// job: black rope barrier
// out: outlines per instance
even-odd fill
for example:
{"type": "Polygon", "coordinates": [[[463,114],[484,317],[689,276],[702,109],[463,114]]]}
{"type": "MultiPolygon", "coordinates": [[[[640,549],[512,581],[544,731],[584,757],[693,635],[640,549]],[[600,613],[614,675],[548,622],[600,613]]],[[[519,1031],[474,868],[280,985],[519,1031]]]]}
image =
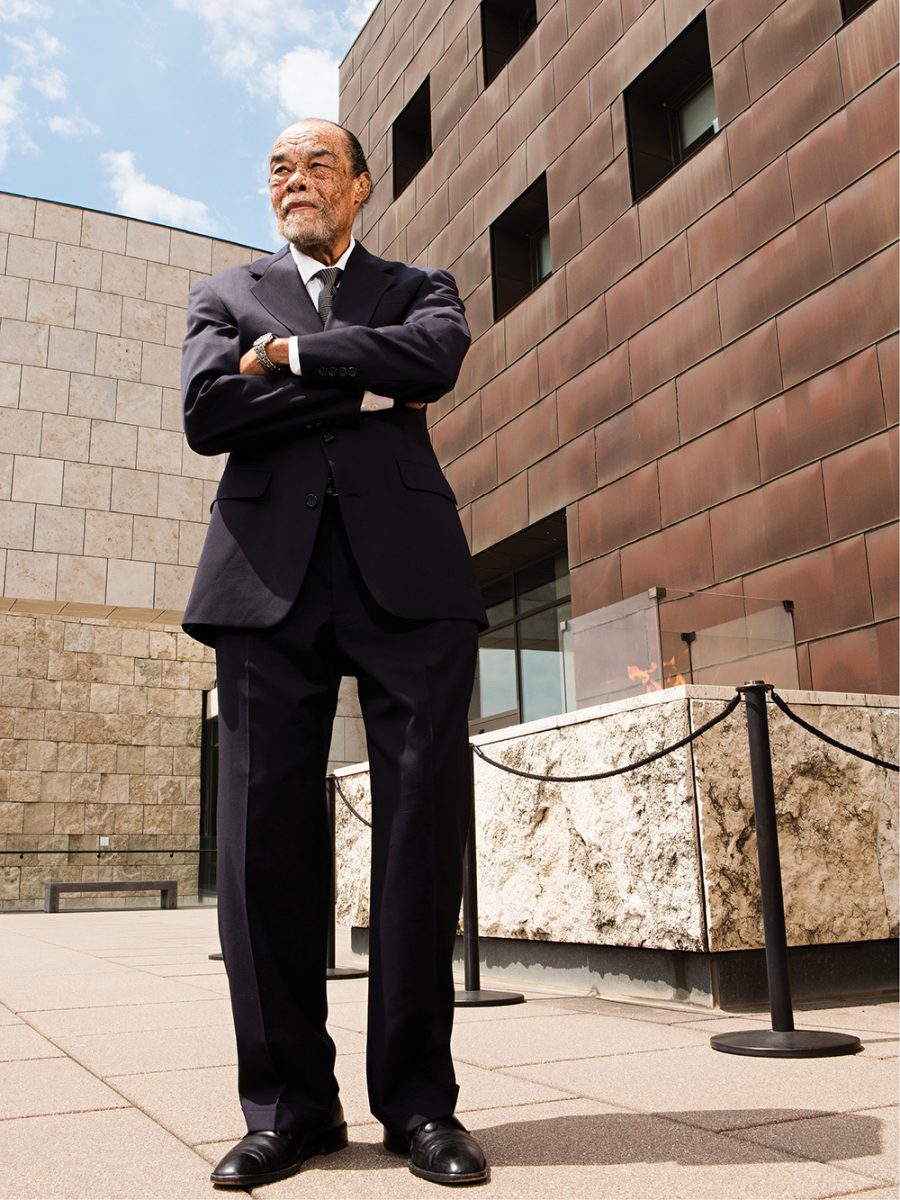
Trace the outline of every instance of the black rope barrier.
{"type": "Polygon", "coordinates": [[[736,694],[721,712],[685,737],[674,743],[641,759],[619,768],[591,774],[568,776],[551,776],[520,770],[488,757],[476,744],[472,746],[474,753],[485,762],[506,772],[521,777],[539,781],[567,783],[596,781],[620,775],[643,767],[690,743],[727,718],[737,707],[741,699],[740,694],[736,694]]]}
{"type": "Polygon", "coordinates": [[[361,822],[366,826],[372,828],[372,823],[358,812],[348,800],[344,794],[337,776],[332,776],[337,793],[346,808],[361,822]]]}
{"type": "Polygon", "coordinates": [[[769,694],[774,705],[791,720],[801,727],[821,740],[834,747],[861,759],[888,770],[900,771],[900,765],[883,760],[841,742],[806,721],[791,709],[787,704],[772,688],[769,694]]]}

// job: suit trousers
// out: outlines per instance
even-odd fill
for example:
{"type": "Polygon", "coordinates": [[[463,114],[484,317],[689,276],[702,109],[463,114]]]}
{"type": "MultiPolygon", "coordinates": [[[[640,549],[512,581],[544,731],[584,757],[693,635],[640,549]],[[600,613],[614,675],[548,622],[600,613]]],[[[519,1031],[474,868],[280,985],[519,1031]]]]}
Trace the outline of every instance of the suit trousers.
{"type": "Polygon", "coordinates": [[[312,557],[299,597],[286,618],[273,628],[221,628],[216,639],[219,714],[218,915],[237,1038],[240,1098],[249,1130],[305,1131],[324,1120],[338,1091],[334,1044],[327,1031],[326,964],[332,862],[324,783],[339,684],[344,675],[356,676],[367,741],[372,799],[367,1079],[371,1112],[391,1129],[412,1130],[421,1122],[454,1112],[457,1090],[450,1050],[454,996],[452,954],[461,897],[463,856],[470,814],[467,712],[474,674],[478,627],[472,620],[412,620],[391,616],[373,600],[355,563],[335,497],[326,497],[312,557]]]}

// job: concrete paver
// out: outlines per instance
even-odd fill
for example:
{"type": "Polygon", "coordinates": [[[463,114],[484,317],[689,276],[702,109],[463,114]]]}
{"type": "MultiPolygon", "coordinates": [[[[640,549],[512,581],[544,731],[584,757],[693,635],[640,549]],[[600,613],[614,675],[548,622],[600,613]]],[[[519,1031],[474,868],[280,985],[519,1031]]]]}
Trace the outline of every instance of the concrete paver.
{"type": "MultiPolygon", "coordinates": [[[[700,1198],[888,1200],[897,1196],[897,1003],[797,1007],[797,1026],[858,1033],[866,1048],[853,1058],[779,1061],[716,1054],[707,1043],[712,1032],[766,1025],[767,1013],[736,1014],[529,990],[522,1006],[458,1009],[454,1043],[461,1089],[459,1112],[485,1145],[493,1175],[479,1196],[530,1200],[563,1195],[568,1200],[690,1200],[700,1198]]],[[[223,966],[207,958],[218,946],[214,909],[184,909],[1,916],[0,949],[6,969],[0,982],[0,1197],[4,1200],[212,1200],[209,1167],[245,1130],[236,1094],[234,1043],[223,966]]],[[[367,1110],[364,1050],[366,979],[329,982],[330,1019],[351,1143],[346,1151],[310,1162],[298,1176],[253,1191],[267,1200],[372,1200],[437,1196],[435,1187],[410,1175],[401,1159],[380,1149],[381,1128],[367,1110]]]]}

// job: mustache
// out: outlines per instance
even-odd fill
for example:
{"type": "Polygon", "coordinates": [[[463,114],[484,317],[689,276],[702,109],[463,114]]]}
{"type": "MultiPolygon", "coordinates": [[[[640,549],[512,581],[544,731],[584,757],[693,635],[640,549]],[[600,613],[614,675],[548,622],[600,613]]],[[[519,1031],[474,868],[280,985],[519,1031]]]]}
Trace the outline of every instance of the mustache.
{"type": "Polygon", "coordinates": [[[291,200],[285,200],[280,207],[280,212],[283,217],[289,215],[289,210],[300,205],[318,210],[319,206],[307,200],[302,200],[295,199],[291,200]]]}

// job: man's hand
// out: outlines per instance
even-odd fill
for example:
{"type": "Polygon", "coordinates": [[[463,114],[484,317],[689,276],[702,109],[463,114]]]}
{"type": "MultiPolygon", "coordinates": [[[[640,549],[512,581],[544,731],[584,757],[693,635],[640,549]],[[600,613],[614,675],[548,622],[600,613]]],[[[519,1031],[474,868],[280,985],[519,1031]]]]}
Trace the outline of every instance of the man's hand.
{"type": "MultiPolygon", "coordinates": [[[[277,365],[287,367],[289,362],[288,338],[275,338],[266,347],[266,352],[270,360],[277,365]]],[[[255,351],[252,347],[240,359],[240,374],[261,376],[269,373],[260,363],[255,351]]]]}

